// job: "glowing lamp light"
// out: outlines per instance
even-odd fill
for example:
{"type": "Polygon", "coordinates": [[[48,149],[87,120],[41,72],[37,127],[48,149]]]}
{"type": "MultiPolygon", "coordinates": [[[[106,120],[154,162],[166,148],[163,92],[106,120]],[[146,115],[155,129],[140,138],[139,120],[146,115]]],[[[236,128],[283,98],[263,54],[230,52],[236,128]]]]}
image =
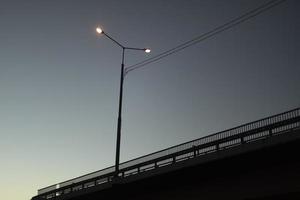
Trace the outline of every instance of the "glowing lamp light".
{"type": "Polygon", "coordinates": [[[97,27],[96,30],[97,33],[102,34],[103,32],[103,30],[99,27],[97,27]]]}
{"type": "Polygon", "coordinates": [[[146,54],[147,53],[150,53],[152,51],[149,49],[145,49],[146,54]]]}

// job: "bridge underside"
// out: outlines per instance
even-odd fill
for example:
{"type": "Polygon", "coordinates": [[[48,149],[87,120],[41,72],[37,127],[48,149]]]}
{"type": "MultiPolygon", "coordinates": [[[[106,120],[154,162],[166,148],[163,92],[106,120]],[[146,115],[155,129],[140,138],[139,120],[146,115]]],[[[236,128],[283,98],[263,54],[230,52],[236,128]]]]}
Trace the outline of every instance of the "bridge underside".
{"type": "Polygon", "coordinates": [[[202,199],[207,199],[211,200],[218,199],[243,200],[296,199],[300,199],[300,157],[298,154],[300,151],[300,130],[295,130],[288,134],[283,135],[274,138],[274,142],[268,139],[240,147],[233,149],[218,152],[214,155],[215,159],[210,159],[206,162],[197,161],[177,167],[173,165],[173,170],[162,171],[138,177],[119,182],[119,184],[115,184],[108,188],[71,197],[62,199],[82,200],[109,199],[136,200],[134,199],[153,200],[163,200],[170,199],[174,200],[181,199],[187,200],[202,199]]]}

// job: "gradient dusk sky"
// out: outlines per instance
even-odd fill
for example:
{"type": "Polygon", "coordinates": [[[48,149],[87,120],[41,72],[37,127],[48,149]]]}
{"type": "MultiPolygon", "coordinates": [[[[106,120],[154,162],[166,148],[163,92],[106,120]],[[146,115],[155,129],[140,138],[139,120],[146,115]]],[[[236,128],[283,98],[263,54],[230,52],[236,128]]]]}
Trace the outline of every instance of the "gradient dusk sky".
{"type": "MultiPolygon", "coordinates": [[[[114,165],[121,53],[121,49],[105,37],[96,34],[95,29],[98,25],[124,45],[136,47],[149,47],[153,51],[149,54],[137,51],[126,52],[126,66],[131,65],[160,53],[210,30],[268,1],[260,0],[99,0],[0,0],[0,152],[1,159],[0,200],[28,200],[37,194],[37,189],[107,167],[114,165]]],[[[129,72],[125,79],[121,155],[121,162],[264,117],[295,108],[300,106],[300,1],[288,0],[283,3],[248,21],[211,38],[142,68],[129,72]]]]}

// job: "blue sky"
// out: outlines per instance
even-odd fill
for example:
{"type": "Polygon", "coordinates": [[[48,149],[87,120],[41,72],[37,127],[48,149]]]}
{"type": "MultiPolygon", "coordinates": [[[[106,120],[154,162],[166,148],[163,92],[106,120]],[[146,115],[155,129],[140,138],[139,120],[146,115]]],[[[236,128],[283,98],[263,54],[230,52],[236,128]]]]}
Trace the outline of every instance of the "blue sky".
{"type": "MultiPolygon", "coordinates": [[[[0,155],[2,159],[0,189],[0,198],[12,200],[29,199],[36,194],[37,189],[113,165],[114,163],[121,50],[106,38],[97,35],[95,29],[98,25],[124,45],[136,47],[151,47],[151,55],[133,51],[126,54],[126,65],[129,66],[173,47],[210,30],[266,2],[261,0],[232,0],[228,1],[206,0],[181,1],[177,0],[157,1],[132,0],[98,1],[94,0],[82,1],[77,0],[49,1],[9,1],[3,0],[0,7],[0,103],[0,155]]],[[[300,106],[299,27],[299,15],[300,3],[295,0],[290,0],[249,21],[214,37],[161,60],[129,73],[125,78],[121,156],[121,161],[124,161],[264,117],[300,106]]]]}

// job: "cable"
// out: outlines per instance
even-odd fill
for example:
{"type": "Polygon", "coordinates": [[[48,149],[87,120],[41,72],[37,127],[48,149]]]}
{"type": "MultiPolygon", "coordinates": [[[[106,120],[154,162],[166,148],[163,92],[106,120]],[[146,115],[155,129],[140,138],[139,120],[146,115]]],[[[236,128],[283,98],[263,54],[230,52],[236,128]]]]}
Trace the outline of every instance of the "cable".
{"type": "Polygon", "coordinates": [[[238,17],[233,19],[228,22],[209,31],[194,38],[175,47],[170,49],[150,58],[130,66],[125,69],[126,74],[133,70],[144,67],[144,66],[162,59],[163,58],[178,52],[186,48],[196,44],[212,37],[218,34],[238,25],[253,18],[274,7],[286,1],[287,0],[272,0],[238,17]]]}
{"type": "Polygon", "coordinates": [[[260,6],[236,18],[218,27],[195,38],[177,46],[153,57],[145,60],[136,64],[130,66],[126,68],[126,73],[127,73],[138,68],[140,68],[146,65],[159,60],[165,57],[184,49],[188,47],[198,43],[215,35],[233,27],[254,17],[270,9],[279,4],[287,0],[272,0],[267,3],[260,6]]]}

